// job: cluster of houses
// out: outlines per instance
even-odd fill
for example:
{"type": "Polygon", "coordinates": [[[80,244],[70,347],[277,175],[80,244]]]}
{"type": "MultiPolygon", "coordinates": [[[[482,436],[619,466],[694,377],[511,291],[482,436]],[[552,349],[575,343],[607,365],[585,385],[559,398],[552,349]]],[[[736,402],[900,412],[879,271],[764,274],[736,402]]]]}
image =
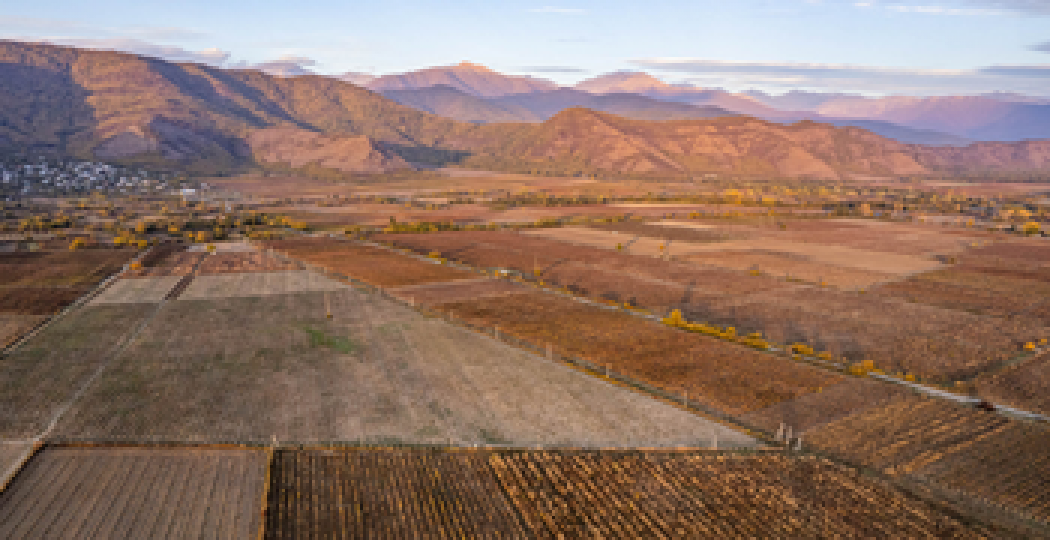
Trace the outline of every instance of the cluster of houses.
{"type": "Polygon", "coordinates": [[[0,197],[8,201],[28,197],[71,195],[102,191],[125,193],[161,193],[173,188],[170,173],[157,173],[144,170],[131,170],[121,166],[89,161],[57,161],[40,159],[31,163],[19,162],[15,163],[0,161],[0,197]]]}

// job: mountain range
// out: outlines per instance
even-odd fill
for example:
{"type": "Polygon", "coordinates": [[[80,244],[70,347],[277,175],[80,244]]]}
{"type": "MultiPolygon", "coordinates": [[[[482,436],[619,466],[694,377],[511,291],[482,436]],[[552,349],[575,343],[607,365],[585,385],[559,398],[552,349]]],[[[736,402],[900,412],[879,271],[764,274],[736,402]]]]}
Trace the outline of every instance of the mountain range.
{"type": "Polygon", "coordinates": [[[744,114],[782,123],[790,123],[807,119],[843,126],[860,127],[902,142],[939,145],[967,145],[971,139],[919,126],[912,127],[884,120],[846,115],[841,117],[804,110],[781,110],[749,95],[667,84],[647,74],[638,72],[617,72],[585,80],[571,88],[552,89],[546,86],[522,93],[518,79],[469,64],[422,70],[419,77],[401,76],[399,89],[389,90],[389,83],[369,82],[367,86],[402,104],[457,120],[482,123],[499,122],[540,122],[561,110],[571,107],[585,107],[637,119],[663,120],[744,114]],[[458,80],[453,93],[443,81],[458,80]],[[418,86],[407,88],[404,81],[413,80],[418,86]]]}
{"type": "Polygon", "coordinates": [[[1050,169],[1050,141],[976,144],[961,148],[906,144],[858,127],[839,127],[825,122],[768,120],[730,110],[726,103],[740,101],[771,109],[753,97],[690,88],[656,87],[643,94],[618,92],[623,87],[590,85],[592,91],[553,88],[536,79],[508,77],[473,65],[453,66],[454,77],[434,67],[422,78],[416,74],[368,82],[411,106],[339,78],[316,75],[280,77],[252,69],[225,69],[193,63],[175,63],[131,54],[0,40],[0,151],[160,164],[209,173],[243,170],[254,166],[311,167],[361,173],[388,171],[424,163],[560,174],[672,173],[689,174],[709,172],[838,178],[856,175],[912,175],[939,171],[1040,170],[1050,169]],[[513,122],[485,123],[498,114],[513,122]],[[448,104],[460,103],[458,112],[448,104]]]}

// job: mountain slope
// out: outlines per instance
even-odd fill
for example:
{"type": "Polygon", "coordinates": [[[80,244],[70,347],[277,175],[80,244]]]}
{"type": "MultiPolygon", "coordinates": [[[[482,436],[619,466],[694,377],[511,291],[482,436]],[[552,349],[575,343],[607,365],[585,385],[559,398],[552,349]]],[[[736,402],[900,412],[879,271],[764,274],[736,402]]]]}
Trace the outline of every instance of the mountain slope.
{"type": "Polygon", "coordinates": [[[87,158],[99,157],[204,163],[212,169],[233,167],[251,157],[245,138],[253,130],[281,127],[304,129],[333,135],[364,136],[381,141],[410,161],[441,157],[434,147],[490,137],[475,127],[405,107],[358,86],[322,76],[279,78],[254,70],[225,70],[197,64],[176,64],[129,54],[47,45],[0,41],[0,141],[9,147],[59,153],[87,158]]]}
{"type": "Polygon", "coordinates": [[[524,76],[510,76],[501,74],[479,65],[465,62],[452,66],[435,67],[401,74],[378,77],[367,84],[367,88],[380,92],[425,88],[440,85],[450,86],[467,94],[480,97],[492,97],[520,93],[549,91],[558,88],[553,82],[524,76]]]}
{"type": "Polygon", "coordinates": [[[619,93],[596,95],[572,89],[563,88],[548,92],[510,95],[491,99],[495,103],[527,109],[540,118],[548,118],[565,109],[576,107],[582,107],[607,112],[634,119],[658,121],[691,118],[706,118],[732,115],[732,113],[716,107],[698,107],[682,103],[666,102],[628,93],[619,93]]]}
{"type": "Polygon", "coordinates": [[[516,156],[525,163],[557,163],[583,170],[601,170],[640,173],[667,172],[721,172],[830,178],[839,178],[853,174],[921,174],[929,171],[910,156],[912,150],[909,146],[882,138],[865,130],[805,122],[786,126],[749,117],[730,117],[690,120],[677,120],[658,123],[634,120],[581,108],[573,108],[561,112],[537,127],[529,136],[507,144],[498,149],[499,155],[516,156]]]}
{"type": "MultiPolygon", "coordinates": [[[[453,163],[504,170],[589,171],[690,174],[708,172],[841,178],[853,175],[912,175],[937,170],[1049,170],[1050,143],[982,144],[961,148],[937,148],[902,144],[861,129],[806,122],[785,125],[744,116],[646,121],[580,108],[562,110],[541,124],[513,123],[479,125],[459,122],[409,108],[359,86],[324,76],[276,77],[254,70],[226,70],[195,64],[178,64],[128,54],[0,40],[0,150],[158,163],[201,172],[234,171],[257,162],[334,168],[356,172],[378,172],[404,167],[410,162],[453,163]]],[[[555,93],[568,101],[579,99],[631,114],[659,115],[725,113],[654,102],[633,95],[613,94],[597,95],[572,91],[555,93]]]]}
{"type": "Polygon", "coordinates": [[[920,98],[896,96],[883,98],[849,97],[830,100],[821,104],[815,111],[824,116],[847,117],[882,120],[910,127],[934,130],[972,139],[1010,141],[1031,138],[1050,138],[1050,105],[1018,102],[975,96],[953,96],[920,98]]]}
{"type": "Polygon", "coordinates": [[[425,88],[398,90],[387,90],[382,92],[383,96],[409,107],[463,122],[488,123],[513,122],[538,122],[544,119],[525,108],[497,102],[497,98],[486,99],[468,94],[447,85],[438,85],[425,88]]]}

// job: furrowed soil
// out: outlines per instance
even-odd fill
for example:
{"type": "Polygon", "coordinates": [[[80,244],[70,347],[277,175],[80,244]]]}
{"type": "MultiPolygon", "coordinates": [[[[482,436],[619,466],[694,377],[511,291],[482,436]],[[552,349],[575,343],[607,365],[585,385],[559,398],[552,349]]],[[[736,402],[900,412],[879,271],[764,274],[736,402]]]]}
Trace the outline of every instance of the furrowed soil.
{"type": "MultiPolygon", "coordinates": [[[[219,300],[180,300],[167,303],[131,348],[115,361],[57,425],[55,436],[61,439],[219,441],[352,441],[373,443],[540,444],[600,446],[708,445],[716,435],[721,446],[750,446],[758,444],[750,437],[677,408],[509,346],[480,334],[426,316],[376,295],[345,289],[338,291],[223,298],[219,300]],[[326,319],[326,303],[334,317],[326,319]]],[[[242,274],[246,280],[265,274],[242,274]]]]}
{"type": "Polygon", "coordinates": [[[271,494],[267,516],[266,538],[528,538],[532,537],[501,490],[499,481],[488,466],[488,453],[462,450],[442,451],[419,449],[318,449],[277,452],[271,480],[271,494]]]}
{"type": "Polygon", "coordinates": [[[261,450],[187,448],[47,447],[32,458],[10,486],[0,496],[0,537],[25,539],[62,538],[254,538],[260,534],[261,515],[268,454],[261,450]]]}

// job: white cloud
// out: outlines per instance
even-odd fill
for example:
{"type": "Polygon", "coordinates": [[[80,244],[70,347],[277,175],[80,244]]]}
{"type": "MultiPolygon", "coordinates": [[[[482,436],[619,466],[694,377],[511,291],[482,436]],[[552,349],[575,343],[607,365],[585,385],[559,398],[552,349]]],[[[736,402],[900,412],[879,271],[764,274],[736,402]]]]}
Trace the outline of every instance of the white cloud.
{"type": "Polygon", "coordinates": [[[257,69],[276,76],[285,77],[292,77],[318,74],[309,68],[319,65],[317,61],[308,57],[293,55],[285,55],[276,59],[264,62],[253,64],[242,62],[228,66],[234,69],[257,69]]]}
{"type": "Polygon", "coordinates": [[[1049,41],[1031,46],[1030,49],[1034,51],[1050,53],[1050,41],[1049,41]]]}
{"type": "Polygon", "coordinates": [[[990,66],[973,69],[928,69],[842,64],[731,62],[705,59],[664,57],[631,60],[633,64],[656,70],[682,74],[693,84],[741,89],[754,87],[864,93],[869,94],[948,95],[978,94],[999,91],[1013,92],[1031,95],[1047,95],[1046,79],[1050,77],[1050,65],[1008,65],[990,66]]]}
{"type": "Polygon", "coordinates": [[[585,13],[586,10],[578,8],[568,8],[545,6],[545,7],[529,9],[528,12],[539,13],[546,13],[569,14],[576,14],[585,13]]]}
{"type": "Polygon", "coordinates": [[[896,12],[941,15],[971,15],[975,16],[990,15],[1003,15],[1009,13],[1018,13],[1026,15],[1050,15],[1050,1],[1044,0],[943,0],[934,4],[915,5],[905,0],[882,0],[881,4],[876,0],[857,0],[853,5],[857,7],[881,7],[896,12]]]}
{"type": "Polygon", "coordinates": [[[903,13],[912,13],[942,15],[975,15],[979,16],[984,15],[1000,15],[1004,13],[1003,11],[998,9],[976,8],[952,8],[934,5],[891,5],[886,7],[888,10],[903,13]]]}
{"type": "Polygon", "coordinates": [[[84,48],[127,52],[140,55],[158,58],[174,62],[186,62],[201,63],[216,66],[222,66],[230,58],[230,52],[214,48],[210,48],[194,51],[175,46],[164,46],[133,38],[86,38],[52,37],[34,39],[34,41],[41,41],[61,45],[65,45],[84,48]]]}

